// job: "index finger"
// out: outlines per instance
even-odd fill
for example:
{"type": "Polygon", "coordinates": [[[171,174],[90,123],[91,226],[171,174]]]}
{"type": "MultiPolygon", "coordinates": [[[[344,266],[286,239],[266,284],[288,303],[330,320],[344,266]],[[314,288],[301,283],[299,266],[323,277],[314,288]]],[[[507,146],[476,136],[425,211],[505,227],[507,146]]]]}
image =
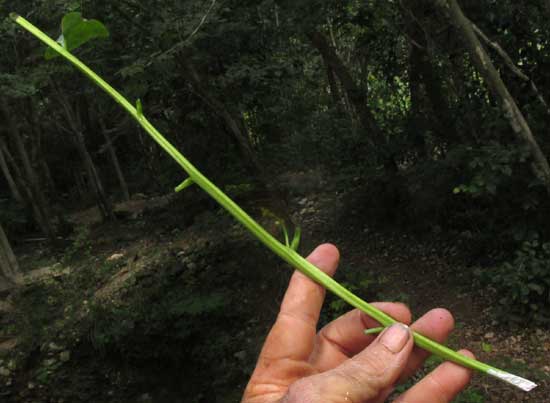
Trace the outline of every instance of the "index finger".
{"type": "MultiPolygon", "coordinates": [[[[275,360],[287,358],[295,360],[306,361],[312,351],[318,319],[325,295],[325,289],[308,278],[297,270],[292,277],[284,297],[278,317],[266,340],[258,362],[258,367],[265,361],[269,362],[275,360]]],[[[335,273],[339,259],[339,253],[336,247],[330,244],[319,245],[306,259],[331,276],[335,273]]]]}
{"type": "MultiPolygon", "coordinates": [[[[468,369],[451,362],[445,362],[439,366],[419,382],[393,402],[396,403],[414,403],[418,402],[449,403],[467,386],[472,376],[472,371],[468,369]]],[[[473,354],[466,350],[461,350],[460,353],[471,358],[474,358],[473,354]]]]}

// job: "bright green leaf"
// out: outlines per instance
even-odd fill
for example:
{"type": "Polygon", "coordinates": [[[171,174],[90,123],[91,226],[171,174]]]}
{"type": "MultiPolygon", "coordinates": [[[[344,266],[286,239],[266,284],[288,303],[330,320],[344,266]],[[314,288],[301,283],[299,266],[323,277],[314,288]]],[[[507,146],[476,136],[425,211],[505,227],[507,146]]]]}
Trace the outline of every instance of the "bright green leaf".
{"type": "MultiPolygon", "coordinates": [[[[81,13],[75,12],[66,14],[62,21],[62,33],[58,39],[57,42],[68,51],[71,51],[83,45],[93,39],[100,38],[105,38],[109,37],[109,32],[105,26],[98,20],[89,20],[82,18],[81,13]]],[[[58,56],[57,52],[50,48],[48,48],[45,55],[46,59],[51,59],[58,56]]]]}
{"type": "Polygon", "coordinates": [[[81,13],[77,12],[73,12],[66,14],[62,20],[62,24],[61,25],[63,34],[70,32],[71,30],[75,28],[81,23],[85,21],[82,17],[81,13]]]}

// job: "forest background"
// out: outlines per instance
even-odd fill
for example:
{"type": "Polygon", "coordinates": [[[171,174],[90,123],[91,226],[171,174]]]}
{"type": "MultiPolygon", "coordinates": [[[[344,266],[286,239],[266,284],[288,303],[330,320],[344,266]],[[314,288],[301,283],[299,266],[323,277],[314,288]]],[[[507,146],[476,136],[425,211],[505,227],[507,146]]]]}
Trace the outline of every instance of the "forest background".
{"type": "MultiPolygon", "coordinates": [[[[550,352],[550,210],[550,135],[550,1],[440,0],[382,1],[189,0],[179,1],[0,0],[0,395],[10,402],[112,401],[237,402],[263,337],[273,319],[290,271],[265,251],[197,188],[175,194],[172,189],[185,178],[179,168],[105,95],[62,59],[45,58],[45,47],[10,21],[8,13],[15,10],[57,39],[62,18],[72,11],[102,22],[108,32],[73,52],[130,99],[140,99],[147,116],[188,158],[279,237],[280,224],[303,227],[302,254],[322,240],[337,243],[344,257],[339,279],[366,298],[403,300],[419,312],[441,304],[459,314],[456,342],[472,341],[482,356],[548,384],[550,352]]],[[[544,387],[529,398],[481,379],[459,399],[464,402],[543,401],[544,387]]],[[[348,308],[330,298],[322,320],[328,321],[348,308]]]]}

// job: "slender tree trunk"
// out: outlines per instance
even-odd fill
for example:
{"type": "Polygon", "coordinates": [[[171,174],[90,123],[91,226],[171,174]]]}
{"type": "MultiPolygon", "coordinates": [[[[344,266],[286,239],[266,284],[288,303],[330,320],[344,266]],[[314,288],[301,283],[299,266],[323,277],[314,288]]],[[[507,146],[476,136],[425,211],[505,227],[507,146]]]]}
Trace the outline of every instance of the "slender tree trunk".
{"type": "Polygon", "coordinates": [[[345,115],[349,118],[351,126],[355,132],[357,128],[358,124],[356,116],[351,108],[347,99],[346,93],[342,94],[339,87],[335,73],[330,65],[325,64],[326,68],[328,85],[329,83],[330,94],[333,100],[334,105],[340,114],[345,115]]]}
{"type": "Polygon", "coordinates": [[[412,138],[415,149],[419,158],[425,158],[427,154],[425,137],[427,130],[427,124],[422,106],[422,83],[421,85],[420,59],[422,56],[420,51],[417,47],[413,45],[410,50],[409,59],[409,81],[411,104],[409,123],[409,131],[412,138]]]}
{"type": "Polygon", "coordinates": [[[259,173],[264,177],[264,169],[262,165],[259,161],[250,141],[247,135],[238,123],[238,119],[234,117],[228,110],[223,103],[210,94],[204,87],[200,78],[193,65],[185,57],[183,63],[188,73],[187,76],[189,78],[194,89],[197,94],[223,121],[239,148],[241,153],[245,160],[247,165],[253,174],[257,175],[259,173]]]}
{"type": "Polygon", "coordinates": [[[46,185],[45,188],[49,191],[50,199],[56,194],[56,186],[45,156],[42,145],[43,133],[41,124],[36,107],[29,98],[29,109],[31,117],[30,122],[34,136],[33,141],[33,161],[35,161],[39,168],[46,185]]]}
{"type": "Polygon", "coordinates": [[[449,143],[457,143],[461,141],[461,136],[456,129],[455,119],[448,101],[444,87],[433,66],[429,59],[429,55],[425,52],[421,52],[418,66],[420,71],[425,88],[426,94],[430,102],[433,112],[433,116],[437,124],[437,129],[441,136],[449,143]]]}
{"type": "Polygon", "coordinates": [[[508,54],[498,43],[491,41],[487,35],[476,25],[472,23],[473,30],[485,44],[495,50],[501,57],[506,65],[512,72],[515,75],[520,79],[529,85],[533,93],[537,98],[542,107],[545,111],[547,115],[550,115],[550,108],[546,100],[543,95],[539,90],[534,81],[529,76],[522,72],[520,68],[516,65],[508,54]]]}
{"type": "Polygon", "coordinates": [[[1,224],[0,225],[0,277],[2,277],[8,282],[12,284],[20,284],[22,281],[22,276],[20,272],[17,260],[10,245],[6,235],[1,224]]]}
{"type": "Polygon", "coordinates": [[[32,201],[32,193],[22,172],[19,165],[15,159],[12,155],[8,147],[3,138],[0,137],[0,149],[2,153],[6,160],[8,167],[11,171],[13,175],[13,178],[19,190],[25,204],[29,205],[33,204],[32,201]]]}
{"type": "Polygon", "coordinates": [[[112,139],[109,134],[105,126],[103,118],[98,115],[97,117],[99,125],[106,142],[108,152],[114,169],[117,176],[120,187],[123,197],[125,201],[130,201],[130,196],[126,180],[122,171],[112,139]]]}
{"type": "Polygon", "coordinates": [[[338,48],[335,35],[334,33],[334,29],[333,24],[331,19],[327,17],[327,23],[329,30],[329,34],[331,41],[332,46],[336,51],[338,48]]]}
{"type": "MultiPolygon", "coordinates": [[[[529,147],[534,161],[534,165],[533,169],[536,176],[542,180],[546,187],[547,192],[550,194],[550,166],[547,159],[534,136],[524,116],[513,97],[511,95],[483,46],[475,33],[471,22],[465,16],[456,0],[446,0],[446,4],[450,11],[451,20],[461,33],[464,38],[472,59],[476,65],[483,78],[487,83],[491,92],[500,104],[503,110],[504,114],[517,137],[529,147]]],[[[442,5],[441,1],[436,1],[437,5],[442,5]]]]}
{"type": "Polygon", "coordinates": [[[24,204],[23,198],[15,181],[8,166],[1,147],[0,148],[0,168],[5,177],[9,187],[12,194],[13,199],[20,204],[24,204]]]}
{"type": "Polygon", "coordinates": [[[23,203],[25,207],[26,211],[28,211],[31,217],[34,217],[35,222],[41,227],[38,217],[43,216],[36,202],[33,198],[33,193],[18,164],[12,155],[3,138],[0,137],[0,149],[8,164],[8,168],[13,172],[13,177],[22,197],[23,203]]]}
{"type": "Polygon", "coordinates": [[[456,124],[444,86],[441,78],[438,74],[432,62],[434,55],[429,53],[429,44],[424,30],[421,25],[428,8],[430,4],[424,0],[415,0],[402,3],[402,15],[405,22],[405,29],[411,43],[410,68],[415,70],[419,83],[423,88],[426,96],[429,101],[433,113],[431,117],[430,121],[434,123],[433,127],[441,139],[443,139],[448,143],[456,143],[461,141],[461,136],[456,128],[456,124]]]}
{"type": "Polygon", "coordinates": [[[78,169],[73,172],[75,182],[80,199],[83,199],[88,196],[89,189],[90,188],[85,186],[83,179],[82,170],[78,169]]]}
{"type": "Polygon", "coordinates": [[[335,75],[333,70],[330,65],[326,65],[327,79],[329,86],[330,94],[333,100],[333,102],[338,111],[342,113],[345,109],[344,101],[341,95],[335,75]]]}
{"type": "Polygon", "coordinates": [[[47,184],[47,187],[50,193],[50,198],[54,197],[52,195],[58,194],[57,193],[57,189],[56,184],[54,180],[49,166],[46,160],[43,156],[40,156],[38,162],[41,170],[43,174],[44,179],[47,184]]]}
{"type": "Polygon", "coordinates": [[[251,175],[256,178],[260,186],[264,188],[269,195],[272,211],[290,227],[294,226],[289,210],[286,197],[280,189],[270,180],[268,175],[256,154],[247,133],[239,122],[223,103],[209,93],[203,85],[200,77],[186,55],[182,55],[181,62],[187,73],[187,78],[189,79],[194,90],[197,94],[213,111],[223,122],[233,139],[238,145],[240,152],[251,175]]]}
{"type": "Polygon", "coordinates": [[[279,9],[279,7],[276,3],[274,6],[275,24],[276,28],[279,28],[280,24],[279,9]]]}
{"type": "Polygon", "coordinates": [[[91,186],[94,193],[103,218],[111,220],[115,219],[111,204],[104,190],[102,183],[94,163],[89,153],[85,143],[85,138],[81,130],[74,132],[76,146],[81,157],[91,186]]]}
{"type": "Polygon", "coordinates": [[[375,120],[371,110],[368,107],[367,96],[366,92],[357,86],[348,69],[338,55],[335,50],[329,43],[323,34],[319,32],[314,32],[310,35],[310,39],[313,45],[320,53],[326,65],[332,69],[340,81],[345,92],[356,111],[362,126],[367,131],[374,146],[381,147],[386,143],[382,132],[375,120]]]}
{"type": "Polygon", "coordinates": [[[56,243],[55,231],[51,222],[45,199],[40,186],[38,177],[32,166],[17,125],[12,115],[6,100],[2,97],[0,100],[0,106],[5,116],[11,140],[17,151],[22,164],[32,197],[33,210],[35,211],[36,220],[45,236],[49,239],[52,244],[56,243]]]}
{"type": "Polygon", "coordinates": [[[96,203],[104,219],[114,220],[115,217],[112,206],[107,196],[100,178],[92,158],[87,148],[83,130],[82,120],[78,110],[74,111],[62,91],[61,92],[52,80],[53,87],[64,111],[68,123],[74,137],[74,142],[81,158],[93,193],[96,199],[96,203]]]}

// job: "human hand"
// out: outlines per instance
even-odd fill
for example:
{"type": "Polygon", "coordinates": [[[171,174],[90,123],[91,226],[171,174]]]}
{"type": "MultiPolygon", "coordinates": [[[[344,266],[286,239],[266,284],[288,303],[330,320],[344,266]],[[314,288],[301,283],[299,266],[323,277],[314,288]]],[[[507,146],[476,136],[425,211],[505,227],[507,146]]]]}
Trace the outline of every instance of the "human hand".
{"type": "MultiPolygon", "coordinates": [[[[358,310],[351,311],[330,323],[317,333],[316,328],[325,294],[325,290],[299,272],[294,272],[282,303],[279,315],[264,344],[254,372],[244,393],[242,403],[382,403],[391,393],[395,384],[408,378],[419,369],[429,354],[414,346],[411,329],[439,342],[443,342],[453,329],[454,323],[452,315],[444,309],[434,309],[413,323],[409,329],[403,325],[395,325],[387,329],[377,337],[364,335],[364,329],[381,326],[377,322],[358,310]]],[[[472,372],[449,361],[439,366],[397,399],[394,403],[449,403],[469,382],[472,372]]],[[[334,246],[327,244],[317,247],[307,259],[331,276],[335,273],[340,255],[334,246]]],[[[411,323],[411,313],[405,305],[394,303],[374,303],[374,305],[405,325],[411,323]]],[[[469,351],[461,351],[463,355],[473,356],[469,351]]]]}

